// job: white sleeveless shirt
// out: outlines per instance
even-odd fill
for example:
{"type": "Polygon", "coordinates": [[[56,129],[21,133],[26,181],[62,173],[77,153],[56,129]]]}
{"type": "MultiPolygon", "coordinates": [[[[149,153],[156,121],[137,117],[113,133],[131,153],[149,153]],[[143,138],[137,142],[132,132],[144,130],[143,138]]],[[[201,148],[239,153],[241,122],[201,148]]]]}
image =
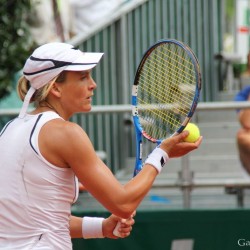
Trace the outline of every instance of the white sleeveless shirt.
{"type": "Polygon", "coordinates": [[[0,249],[23,250],[33,249],[46,250],[67,250],[72,249],[72,245],[69,230],[69,219],[71,212],[71,205],[75,202],[78,197],[78,181],[71,168],[60,168],[48,162],[41,154],[38,145],[38,135],[43,125],[53,119],[63,119],[53,112],[45,112],[35,115],[30,115],[26,114],[24,118],[17,118],[9,122],[0,133],[0,249]]]}

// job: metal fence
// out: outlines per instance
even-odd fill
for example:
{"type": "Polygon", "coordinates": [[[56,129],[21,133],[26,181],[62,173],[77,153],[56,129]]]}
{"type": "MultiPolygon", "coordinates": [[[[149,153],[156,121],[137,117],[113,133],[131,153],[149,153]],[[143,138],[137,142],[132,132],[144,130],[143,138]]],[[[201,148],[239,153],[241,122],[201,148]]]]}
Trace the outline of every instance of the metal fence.
{"type": "MultiPolygon", "coordinates": [[[[104,160],[108,163],[113,161],[109,158],[115,154],[110,154],[106,149],[112,150],[114,146],[120,149],[119,150],[123,151],[123,155],[121,154],[115,155],[115,163],[119,162],[119,157],[124,156],[123,161],[124,160],[120,166],[116,165],[112,169],[114,173],[123,168],[125,163],[125,158],[129,156],[124,154],[125,148],[135,144],[135,139],[133,138],[127,137],[128,133],[132,137],[133,132],[133,128],[130,123],[126,125],[124,123],[121,128],[125,134],[123,135],[112,134],[111,138],[107,137],[107,135],[102,134],[111,125],[113,121],[122,121],[127,113],[129,117],[131,110],[130,105],[123,104],[125,105],[98,105],[94,106],[91,114],[86,115],[82,114],[76,115],[74,118],[75,121],[81,124],[89,130],[91,136],[98,137],[96,133],[100,133],[101,137],[97,144],[102,142],[102,145],[106,155],[101,154],[104,151],[98,151],[101,155],[101,157],[106,157],[104,160]],[[103,131],[98,131],[98,125],[102,124],[103,131]],[[97,127],[93,127],[92,123],[94,123],[97,122],[97,127]],[[106,145],[106,142],[115,144],[113,145],[106,145]],[[100,124],[98,124],[99,120],[100,124]]],[[[183,206],[188,209],[191,205],[191,193],[193,188],[219,187],[232,188],[241,192],[237,193],[238,206],[242,207],[244,197],[243,190],[250,187],[250,177],[241,179],[227,178],[208,178],[201,180],[197,180],[193,179],[190,168],[190,161],[188,155],[181,159],[181,174],[179,182],[169,182],[165,180],[163,183],[154,184],[154,188],[181,188],[183,195],[183,206]]],[[[197,107],[197,112],[202,111],[223,111],[250,108],[250,102],[201,102],[197,107]]],[[[4,110],[0,110],[0,122],[4,118],[10,119],[18,114],[19,110],[15,109],[4,110]]],[[[134,165],[129,168],[132,175],[134,165]]]]}
{"type": "MultiPolygon", "coordinates": [[[[131,88],[135,72],[144,51],[151,45],[158,40],[164,38],[171,38],[183,41],[189,45],[197,55],[201,65],[203,81],[201,101],[214,101],[219,88],[219,80],[220,76],[218,63],[214,59],[214,54],[218,53],[222,48],[222,25],[224,0],[130,0],[125,3],[111,15],[104,20],[93,27],[87,32],[76,37],[68,42],[80,48],[84,51],[100,51],[105,53],[104,57],[101,62],[93,71],[93,76],[98,86],[94,98],[94,105],[130,105],[131,88]]],[[[75,115],[72,119],[85,129],[93,143],[96,150],[101,151],[106,153],[106,164],[115,172],[125,167],[125,161],[127,157],[133,157],[135,153],[133,128],[131,125],[131,118],[130,109],[125,112],[81,114],[75,115]]],[[[2,116],[0,122],[4,122],[11,117],[2,116]]]]}
{"type": "MultiPolygon", "coordinates": [[[[137,66],[145,50],[156,41],[163,38],[171,38],[183,41],[189,45],[197,55],[201,65],[203,83],[201,101],[215,101],[219,88],[219,84],[220,74],[218,62],[214,61],[214,55],[222,50],[222,25],[224,0],[173,0],[130,0],[102,22],[93,27],[89,32],[78,36],[69,42],[85,51],[100,51],[105,53],[104,58],[92,74],[98,85],[95,95],[94,105],[110,105],[129,104],[130,100],[132,83],[137,66]]],[[[107,156],[106,162],[114,172],[124,167],[126,157],[133,156],[135,151],[134,146],[133,130],[130,125],[130,113],[119,114],[77,115],[72,119],[80,124],[87,132],[92,140],[96,149],[100,151],[105,151],[107,156]]]]}
{"type": "Polygon", "coordinates": [[[79,35],[69,42],[77,46],[86,51],[100,51],[105,52],[104,59],[101,64],[97,69],[96,78],[102,93],[97,93],[97,100],[98,104],[108,104],[130,103],[130,88],[135,72],[137,66],[145,50],[159,39],[168,38],[176,39],[185,42],[193,49],[197,56],[201,65],[203,81],[202,101],[214,101],[217,97],[217,93],[220,88],[220,72],[218,62],[214,59],[214,55],[222,51],[224,8],[224,0],[180,0],[176,1],[170,0],[130,0],[100,24],[93,27],[89,32],[79,35]]]}

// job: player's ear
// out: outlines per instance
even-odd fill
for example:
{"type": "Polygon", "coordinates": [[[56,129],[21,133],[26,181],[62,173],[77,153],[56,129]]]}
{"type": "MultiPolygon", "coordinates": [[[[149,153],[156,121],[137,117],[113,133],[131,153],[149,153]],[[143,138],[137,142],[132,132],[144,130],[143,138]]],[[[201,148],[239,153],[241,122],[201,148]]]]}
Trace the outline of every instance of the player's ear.
{"type": "Polygon", "coordinates": [[[54,82],[50,91],[53,95],[59,98],[60,96],[61,98],[61,89],[59,85],[59,83],[58,85],[55,81],[55,84],[54,82]]]}

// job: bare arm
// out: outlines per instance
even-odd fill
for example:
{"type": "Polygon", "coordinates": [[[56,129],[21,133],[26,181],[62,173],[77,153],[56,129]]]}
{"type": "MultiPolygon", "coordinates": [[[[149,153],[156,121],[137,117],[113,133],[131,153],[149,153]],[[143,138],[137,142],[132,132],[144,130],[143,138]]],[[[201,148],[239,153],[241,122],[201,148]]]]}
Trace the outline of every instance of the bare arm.
{"type": "MultiPolygon", "coordinates": [[[[54,164],[64,167],[71,167],[81,182],[90,193],[105,207],[112,213],[122,218],[129,218],[131,214],[135,211],[138,206],[150,189],[158,173],[156,169],[150,165],[145,165],[139,174],[125,185],[121,185],[106,165],[98,158],[88,137],[84,131],[77,125],[73,123],[62,121],[52,121],[45,125],[41,132],[43,140],[41,144],[47,146],[41,147],[42,153],[46,158],[48,160],[54,164]]],[[[181,134],[166,140],[162,143],[161,148],[163,149],[168,153],[170,157],[179,157],[197,148],[201,142],[201,138],[195,143],[191,143],[181,142],[187,136],[188,132],[183,132],[181,134]]]]}

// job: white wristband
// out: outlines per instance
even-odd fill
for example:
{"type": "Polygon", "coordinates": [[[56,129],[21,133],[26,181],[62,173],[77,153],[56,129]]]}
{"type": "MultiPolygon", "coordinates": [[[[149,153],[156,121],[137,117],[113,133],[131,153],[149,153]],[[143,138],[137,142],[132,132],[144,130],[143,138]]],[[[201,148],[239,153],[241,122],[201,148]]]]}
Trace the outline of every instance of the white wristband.
{"type": "Polygon", "coordinates": [[[83,217],[82,224],[82,234],[83,238],[87,239],[92,238],[104,238],[102,230],[102,225],[104,218],[94,217],[83,217]]]}
{"type": "Polygon", "coordinates": [[[169,158],[167,153],[163,150],[161,148],[157,147],[152,152],[148,157],[145,162],[145,164],[149,164],[156,168],[159,174],[161,172],[162,168],[167,162],[169,158]]]}

